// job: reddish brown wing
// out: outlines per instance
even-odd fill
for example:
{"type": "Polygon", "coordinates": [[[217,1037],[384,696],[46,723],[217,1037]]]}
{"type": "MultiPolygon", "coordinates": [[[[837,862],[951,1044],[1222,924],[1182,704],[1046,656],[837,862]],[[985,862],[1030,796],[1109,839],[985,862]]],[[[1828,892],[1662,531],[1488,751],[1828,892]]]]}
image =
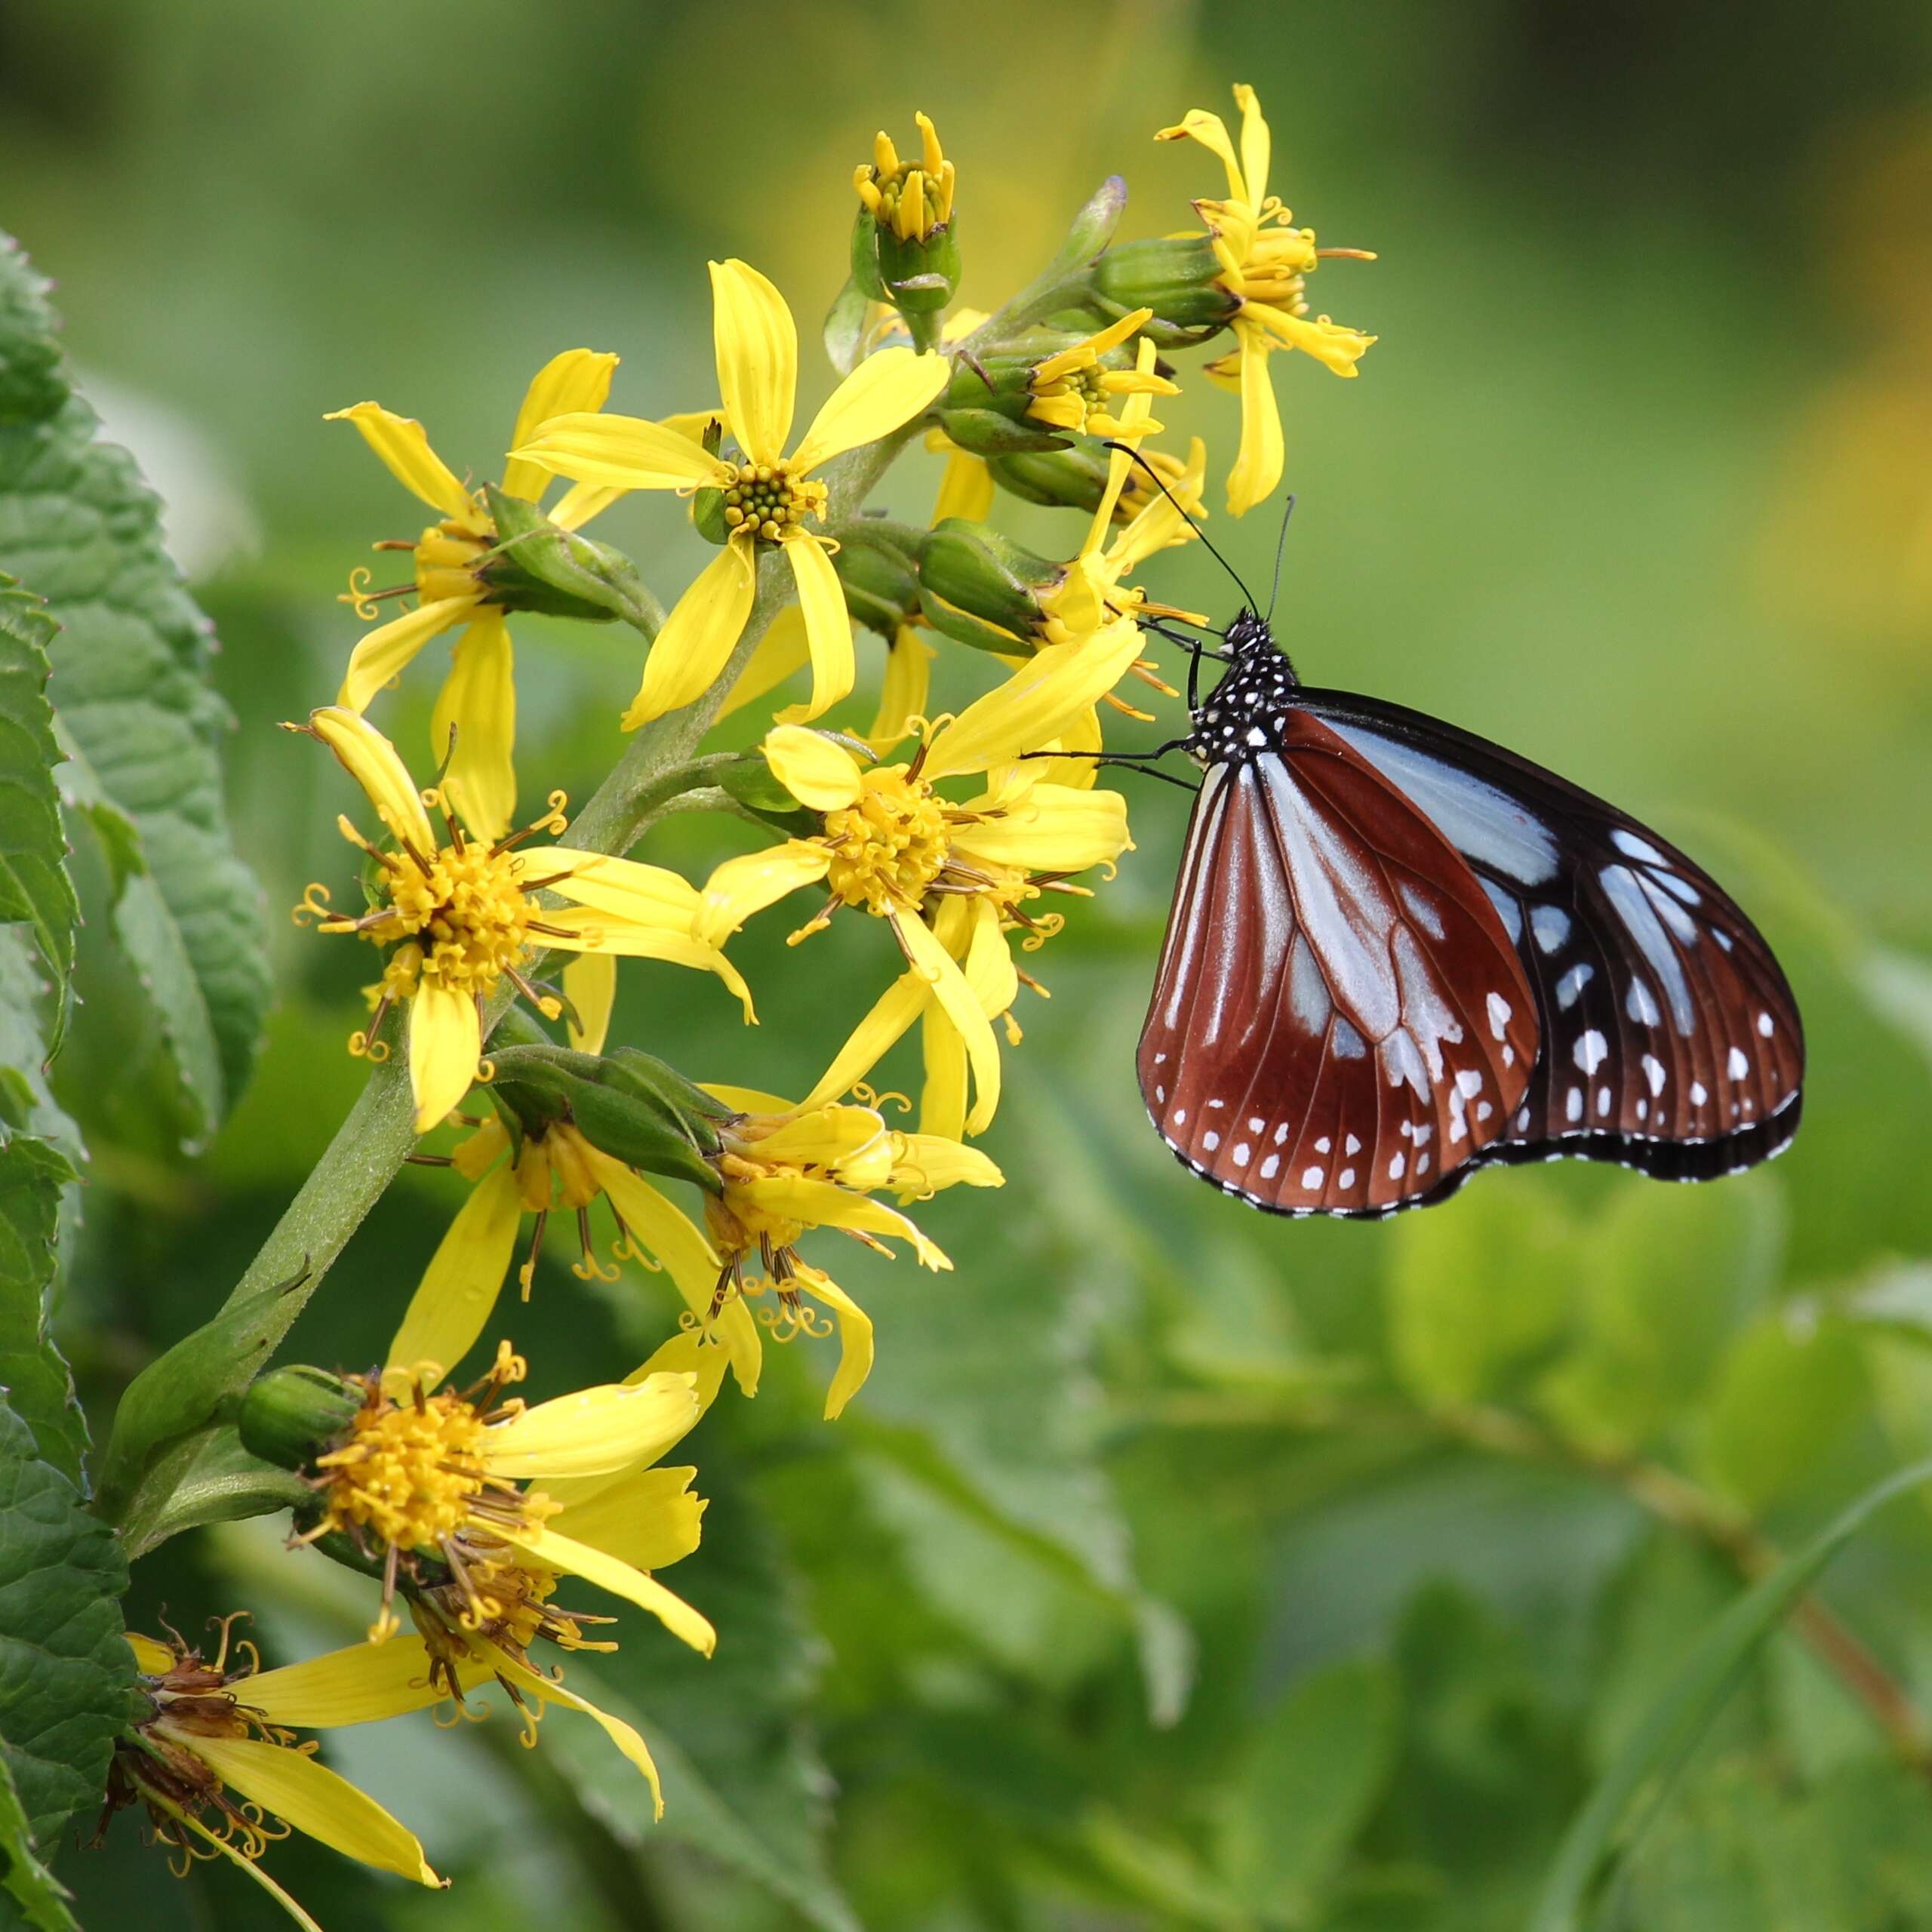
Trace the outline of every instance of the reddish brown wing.
{"type": "Polygon", "coordinates": [[[1257,1206],[1288,1214],[1383,1215],[1423,1199],[1503,1132],[1524,1097],[1539,1046],[1535,999],[1497,912],[1467,864],[1417,807],[1337,734],[1304,711],[1287,711],[1274,740],[1243,759],[1211,765],[1197,801],[1137,1067],[1144,1099],[1162,1137],[1189,1168],[1257,1206]]]}

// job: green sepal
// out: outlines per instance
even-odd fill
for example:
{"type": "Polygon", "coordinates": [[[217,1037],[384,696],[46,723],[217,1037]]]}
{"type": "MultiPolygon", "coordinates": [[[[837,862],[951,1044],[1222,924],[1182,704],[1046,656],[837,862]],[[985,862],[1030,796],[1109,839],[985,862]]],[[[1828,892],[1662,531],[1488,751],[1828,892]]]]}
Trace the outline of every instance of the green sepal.
{"type": "Polygon", "coordinates": [[[875,226],[878,275],[890,300],[912,325],[915,318],[935,318],[952,300],[961,274],[961,257],[952,223],[933,229],[926,238],[902,241],[888,228],[875,226]]]}
{"type": "Polygon", "coordinates": [[[940,409],[940,425],[950,439],[964,449],[983,456],[1020,451],[1063,449],[1070,446],[1066,436],[1018,415],[1009,415],[992,406],[981,405],[940,409]]]}
{"type": "Polygon", "coordinates": [[[1075,272],[1095,262],[1109,247],[1127,204],[1128,191],[1124,177],[1114,174],[1107,178],[1077,214],[1046,276],[1057,279],[1075,272]]]}
{"type": "Polygon", "coordinates": [[[841,376],[851,374],[861,358],[869,297],[855,274],[846,281],[827,314],[821,334],[826,355],[835,368],[841,376]]]}
{"type": "Polygon", "coordinates": [[[722,490],[706,487],[696,491],[692,499],[690,515],[693,528],[708,542],[721,547],[728,540],[731,532],[724,519],[724,494],[722,490]]]}
{"type": "Polygon", "coordinates": [[[718,1151],[716,1104],[664,1063],[626,1048],[602,1057],[547,1044],[513,1047],[492,1056],[497,1072],[491,1090],[516,1109],[531,1129],[566,1118],[595,1146],[631,1168],[690,1181],[715,1193],[720,1185],[705,1157],[718,1151]]]}
{"type": "Polygon", "coordinates": [[[149,1470],[174,1444],[216,1422],[225,1394],[250,1374],[287,1328],[281,1304],[306,1283],[310,1272],[306,1263],[295,1275],[224,1309],[150,1362],[130,1383],[120,1399],[100,1469],[97,1510],[110,1521],[119,1521],[149,1470]]]}
{"type": "MultiPolygon", "coordinates": [[[[849,530],[833,560],[849,611],[856,621],[890,640],[918,607],[919,557],[910,557],[894,542],[867,534],[862,523],[849,530]]],[[[924,548],[922,531],[920,555],[924,548]]]]}
{"type": "Polygon", "coordinates": [[[1027,638],[1015,635],[949,605],[929,592],[921,590],[921,611],[930,626],[951,639],[967,646],[1006,658],[1030,654],[1035,645],[1027,638]]]}
{"type": "Polygon", "coordinates": [[[1075,448],[1058,451],[1011,453],[987,458],[989,469],[998,486],[1021,500],[1045,506],[1076,508],[1091,514],[1097,509],[1105,492],[1110,466],[1106,457],[1089,448],[1075,448]]]}
{"type": "Polygon", "coordinates": [[[1025,638],[1032,635],[1041,615],[1035,594],[1064,580],[1064,567],[1041,558],[989,526],[951,517],[938,524],[928,539],[921,573],[923,605],[928,595],[936,596],[945,605],[1025,638]]]}
{"type": "Polygon", "coordinates": [[[348,1429],[366,1401],[368,1390],[364,1383],[310,1366],[297,1364],[272,1370],[253,1383],[240,1404],[235,1419],[242,1445],[251,1455],[284,1470],[303,1470],[348,1429]]]}
{"type": "Polygon", "coordinates": [[[752,749],[712,768],[706,775],[738,804],[767,819],[799,822],[809,831],[816,817],[805,810],[772,772],[761,752],[752,749]]]}
{"type": "Polygon", "coordinates": [[[1218,281],[1223,269],[1208,235],[1152,238],[1131,242],[1108,251],[1095,266],[1092,279],[1094,291],[1121,313],[1145,307],[1153,310],[1153,318],[1143,330],[1161,347],[1199,341],[1229,321],[1241,305],[1218,281]]]}
{"type": "Polygon", "coordinates": [[[601,622],[618,618],[654,633],[658,606],[628,558],[614,549],[552,524],[534,505],[505,494],[494,484],[485,485],[486,499],[500,540],[480,569],[494,601],[509,610],[523,610],[601,622]]]}
{"type": "Polygon", "coordinates": [[[851,284],[866,300],[884,304],[890,300],[880,275],[876,244],[877,223],[862,202],[857,211],[850,241],[851,284]]]}

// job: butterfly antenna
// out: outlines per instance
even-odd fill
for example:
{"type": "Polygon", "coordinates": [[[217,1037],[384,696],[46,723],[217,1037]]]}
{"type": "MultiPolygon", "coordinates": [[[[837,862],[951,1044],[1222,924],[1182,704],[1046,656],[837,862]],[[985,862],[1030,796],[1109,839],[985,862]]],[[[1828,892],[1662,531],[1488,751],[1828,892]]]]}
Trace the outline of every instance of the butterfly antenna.
{"type": "Polygon", "coordinates": [[[1254,608],[1257,601],[1240,575],[1207,536],[1200,523],[1174,494],[1152,465],[1134,448],[1123,441],[1105,438],[1102,447],[1124,454],[1143,471],[1150,481],[1171,502],[1208,552],[1219,562],[1241,591],[1251,611],[1254,608]]]}
{"type": "Polygon", "coordinates": [[[1295,494],[1291,493],[1286,499],[1277,546],[1268,611],[1263,621],[1270,626],[1278,593],[1288,525],[1297,500],[1295,494]]]}

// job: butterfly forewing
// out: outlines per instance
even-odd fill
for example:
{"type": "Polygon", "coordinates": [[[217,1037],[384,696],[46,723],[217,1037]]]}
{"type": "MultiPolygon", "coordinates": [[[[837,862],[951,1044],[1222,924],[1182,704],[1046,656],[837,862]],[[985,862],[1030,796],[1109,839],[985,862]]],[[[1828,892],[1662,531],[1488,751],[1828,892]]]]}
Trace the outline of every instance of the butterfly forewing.
{"type": "Polygon", "coordinates": [[[1238,756],[1211,764],[1196,806],[1138,1065],[1143,1096],[1161,1134],[1189,1167],[1255,1204],[1287,1214],[1382,1214],[1431,1195],[1505,1131],[1524,1105],[1537,1052],[1537,1002],[1501,915],[1473,872],[1422,811],[1360,752],[1308,712],[1289,708],[1238,756]]]}
{"type": "Polygon", "coordinates": [[[1616,1161],[1664,1177],[1697,1180],[1732,1171],[1782,1150],[1797,1128],[1804,1058],[1801,1025],[1792,993],[1768,947],[1737,906],[1689,858],[1625,814],[1515,754],[1420,714],[1353,694],[1323,691],[1299,694],[1353,749],[1426,811],[1483,883],[1533,985],[1543,1048],[1527,1091],[1484,1161],[1576,1155],[1616,1161]]]}

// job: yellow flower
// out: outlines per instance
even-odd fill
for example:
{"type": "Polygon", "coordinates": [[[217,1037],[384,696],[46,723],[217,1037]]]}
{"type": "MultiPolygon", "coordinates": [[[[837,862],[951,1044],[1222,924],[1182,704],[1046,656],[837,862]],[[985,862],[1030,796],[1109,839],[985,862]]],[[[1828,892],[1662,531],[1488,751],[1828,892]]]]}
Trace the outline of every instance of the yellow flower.
{"type": "Polygon", "coordinates": [[[361,1397],[354,1417],[307,1466],[316,1502],[300,1541],[340,1534],[383,1571],[383,1596],[370,1641],[383,1642],[398,1628],[392,1604],[399,1578],[414,1601],[452,1606],[456,1622],[500,1645],[541,1634],[575,1647],[574,1623],[543,1608],[559,1574],[578,1576],[651,1612],[684,1641],[709,1655],[716,1638],[706,1620],[609,1545],[601,1513],[583,1515],[590,1500],[635,1479],[697,1421],[706,1403],[695,1370],[662,1371],[655,1358],[633,1377],[529,1407],[503,1391],[524,1378],[525,1363],[503,1343],[490,1374],[463,1392],[438,1388],[445,1366],[433,1361],[404,1362],[394,1349],[383,1372],[345,1380],[361,1397]]]}
{"type": "Polygon", "coordinates": [[[391,743],[352,711],[331,706],[298,727],[327,744],[362,788],[397,848],[382,850],[364,841],[345,817],[337,821],[344,836],[368,854],[378,870],[379,903],[360,918],[331,913],[327,888],[312,884],[294,915],[298,924],[315,918],[321,932],[357,934],[391,952],[369,1027],[352,1038],[351,1051],[386,1055],[374,1036],[391,1002],[408,1001],[410,1068],[417,1132],[426,1131],[457,1104],[478,1072],[482,1003],[505,978],[554,1018],[560,1003],[531,986],[522,970],[542,946],[660,959],[716,972],[751,1010],[745,983],[718,949],[691,937],[698,897],[689,884],[664,869],[558,844],[515,850],[534,832],[563,830],[561,795],[552,795],[550,814],[522,832],[491,844],[468,841],[446,810],[444,840],[433,831],[425,804],[441,801],[435,792],[420,794],[391,743]],[[532,896],[549,891],[573,903],[553,909],[532,896]]]}
{"type": "MultiPolygon", "coordinates": [[[[419,608],[366,635],[352,654],[337,703],[359,714],[434,636],[463,629],[432,715],[431,752],[453,807],[473,835],[493,840],[504,835],[515,810],[512,648],[503,609],[492,602],[479,569],[495,550],[498,537],[481,491],[468,489],[432,451],[421,424],[366,401],[326,417],[352,422],[395,478],[441,515],[414,543],[381,543],[378,549],[412,549],[419,608]]],[[[521,444],[549,416],[601,409],[618,357],[578,349],[556,356],[533,380],[518,412],[513,441],[521,444]]],[[[568,491],[549,512],[552,522],[574,531],[621,493],[584,485],[568,491]]],[[[505,494],[537,503],[552,479],[541,468],[512,460],[503,472],[505,494]]],[[[408,594],[408,584],[392,591],[352,590],[349,598],[361,616],[373,617],[376,598],[408,594]]]]}
{"type": "Polygon", "coordinates": [[[525,1215],[535,1216],[535,1232],[518,1279],[528,1300],[548,1218],[553,1211],[573,1214],[578,1227],[582,1259],[572,1268],[581,1279],[613,1278],[595,1256],[590,1232],[590,1210],[601,1198],[618,1229],[617,1254],[666,1271],[688,1303],[688,1318],[703,1338],[718,1343],[744,1393],[755,1394],[761,1360],[758,1327],[741,1303],[720,1294],[730,1271],[700,1231],[676,1211],[648,1180],[593,1146],[567,1120],[525,1131],[513,1159],[510,1134],[499,1119],[488,1118],[454,1149],[451,1163],[474,1185],[426,1270],[393,1345],[398,1361],[432,1360],[454,1367],[485,1331],[515,1253],[525,1215]]]}
{"type": "Polygon", "coordinates": [[[417,1838],[371,1798],[315,1759],[315,1742],[297,1743],[290,1725],[324,1726],[389,1717],[422,1707],[427,1700],[366,1645],[282,1669],[262,1672],[252,1644],[236,1644],[242,1667],[228,1669],[231,1618],[221,1620],[221,1648],[211,1663],[177,1639],[170,1644],[131,1632],[140,1714],[116,1744],[106,1789],[109,1812],[138,1801],[145,1805],[157,1838],[182,1855],[177,1873],[185,1876],[189,1860],[224,1856],[250,1875],[300,1924],[315,1932],[315,1922],[257,1863],[269,1842],[297,1829],[344,1855],[434,1888],[446,1884],[429,1868],[417,1838]],[[327,1678],[334,1695],[321,1705],[306,1695],[303,1686],[327,1678]]]}
{"type": "MultiPolygon", "coordinates": [[[[827,1392],[824,1417],[835,1420],[869,1377],[874,1353],[872,1322],[829,1275],[801,1259],[797,1244],[814,1229],[835,1228],[881,1253],[887,1239],[906,1241],[928,1269],[949,1270],[952,1263],[906,1216],[872,1197],[891,1192],[905,1202],[955,1185],[1001,1186],[1004,1177],[987,1157],[950,1140],[891,1130],[876,1107],[837,1101],[854,1084],[842,1055],[812,1094],[796,1105],[753,1089],[709,1084],[705,1090],[733,1112],[718,1128],[721,1147],[714,1161],[722,1192],[704,1200],[710,1251],[723,1262],[711,1289],[713,1310],[760,1300],[759,1316],[777,1342],[839,1330],[840,1360],[827,1392]],[[830,1308],[832,1319],[815,1312],[808,1301],[830,1308]]],[[[633,1206],[628,1225],[666,1259],[688,1251],[696,1230],[672,1204],[660,1196],[633,1206]]]]}
{"type": "Polygon", "coordinates": [[[796,328],[783,298],[769,281],[740,260],[710,264],[715,303],[715,348],[724,411],[742,457],[734,463],[657,423],[621,416],[569,412],[555,417],[514,452],[515,457],[581,483],[620,489],[718,490],[731,535],[718,555],[684,593],[651,649],[639,692],[623,721],[627,729],[691,703],[718,678],[742,632],[754,598],[756,558],[761,546],[780,546],[794,573],[815,675],[808,715],[817,716],[851,690],[854,674],[850,623],[826,537],[807,527],[823,515],[827,487],[811,473],[835,456],[891,433],[921,412],[946,384],[949,367],[943,358],[890,347],[866,359],[841,383],[790,456],[783,454],[794,412],[797,358],[796,328]]]}
{"type": "Polygon", "coordinates": [[[1042,359],[1033,366],[1027,380],[1032,398],[1026,415],[1055,429],[1118,439],[1158,433],[1163,426],[1143,411],[1115,416],[1112,412],[1115,397],[1180,394],[1178,386],[1155,372],[1153,344],[1146,342],[1134,368],[1122,370],[1102,366],[1102,358],[1131,338],[1152,316],[1152,309],[1143,308],[1129,312],[1106,328],[1042,359]]]}
{"type": "Polygon", "coordinates": [[[1234,354],[1209,367],[1210,374],[1240,389],[1242,426],[1239,454],[1229,478],[1229,508],[1237,516],[1272,495],[1281,479],[1284,451],[1267,358],[1277,346],[1301,349],[1339,375],[1349,377],[1375,337],[1333,322],[1325,315],[1309,319],[1305,280],[1324,257],[1374,258],[1362,251],[1316,248],[1313,229],[1294,227],[1291,212],[1267,191],[1271,136],[1253,88],[1238,84],[1232,91],[1243,117],[1239,157],[1220,116],[1191,109],[1180,125],[1158,131],[1157,140],[1192,138],[1207,147],[1223,162],[1229,187],[1226,198],[1195,202],[1223,269],[1219,284],[1239,305],[1231,323],[1238,346],[1234,354]]]}
{"type": "Polygon", "coordinates": [[[1131,844],[1121,795],[1056,780],[1042,762],[1022,760],[1022,750],[1056,747],[1060,734],[1083,717],[1134,660],[1139,636],[1126,620],[1072,643],[1044,648],[1003,685],[930,734],[910,762],[866,765],[833,739],[798,726],[776,727],[764,744],[770,768],[800,803],[821,816],[819,832],[724,863],[707,882],[695,931],[719,943],[749,915],[797,888],[823,881],[831,888],[828,905],[793,940],[821,928],[841,907],[860,908],[888,921],[909,968],[839,1058],[848,1087],[872,1064],[850,1057],[869,1047],[874,1060],[931,1006],[930,1026],[961,1059],[956,1106],[930,1100],[927,1124],[942,1134],[983,1131],[998,1103],[1001,1072],[991,1017],[1007,1014],[1009,1037],[1019,1037],[1008,1012],[1020,980],[1001,935],[1021,928],[1029,949],[1060,929],[1060,915],[1022,910],[1047,891],[1084,894],[1068,875],[1113,861],[1131,844]],[[964,804],[943,797],[935,788],[943,779],[985,773],[985,790],[964,804]],[[975,1088],[971,1110],[964,1107],[966,1066],[975,1088]]]}
{"type": "Polygon", "coordinates": [[[903,164],[890,137],[882,130],[875,137],[874,162],[856,168],[853,183],[865,207],[880,225],[890,227],[900,242],[924,241],[951,220],[955,185],[955,167],[944,158],[934,123],[922,111],[914,116],[922,140],[920,163],[903,164]]]}

